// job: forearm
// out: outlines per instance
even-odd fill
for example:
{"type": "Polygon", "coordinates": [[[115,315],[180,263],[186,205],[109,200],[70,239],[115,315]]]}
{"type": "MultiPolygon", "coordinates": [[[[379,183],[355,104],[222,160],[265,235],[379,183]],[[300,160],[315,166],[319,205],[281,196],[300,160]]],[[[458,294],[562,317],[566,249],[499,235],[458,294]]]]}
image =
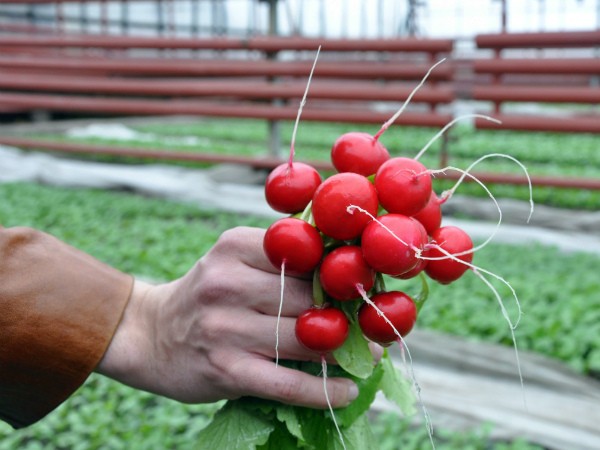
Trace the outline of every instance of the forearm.
{"type": "Polygon", "coordinates": [[[25,228],[0,229],[0,363],[0,418],[17,427],[26,426],[38,420],[56,407],[81,385],[98,364],[110,342],[129,298],[132,285],[132,278],[102,263],[88,255],[44,233],[25,228]]]}

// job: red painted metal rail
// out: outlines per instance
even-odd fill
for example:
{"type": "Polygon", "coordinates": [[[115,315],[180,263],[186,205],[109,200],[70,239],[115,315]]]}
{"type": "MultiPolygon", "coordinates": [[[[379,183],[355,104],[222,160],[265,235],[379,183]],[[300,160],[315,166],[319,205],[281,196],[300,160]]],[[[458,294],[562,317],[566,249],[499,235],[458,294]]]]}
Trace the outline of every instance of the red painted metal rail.
{"type": "MultiPolygon", "coordinates": [[[[195,77],[226,76],[237,77],[266,76],[272,77],[289,76],[306,78],[312,66],[312,60],[300,61],[237,60],[211,59],[196,60],[183,58],[143,58],[79,56],[75,57],[16,55],[0,55],[0,68],[7,70],[13,69],[60,73],[65,72],[81,74],[160,76],[180,76],[195,77]]],[[[314,76],[323,78],[362,79],[368,80],[381,79],[401,80],[406,79],[420,79],[429,68],[429,64],[413,64],[405,62],[390,63],[373,61],[365,62],[342,61],[338,62],[322,61],[316,66],[314,76]]],[[[453,72],[451,64],[439,66],[430,76],[430,80],[452,80],[453,72]]]]}
{"type": "Polygon", "coordinates": [[[590,30],[588,31],[548,32],[506,33],[490,34],[481,34],[475,37],[475,41],[478,48],[496,49],[498,50],[512,48],[567,48],[600,47],[600,30],[590,30]]]}
{"type": "MultiPolygon", "coordinates": [[[[14,94],[0,93],[0,105],[28,110],[35,109],[66,112],[83,112],[112,115],[135,115],[139,116],[158,115],[180,115],[249,118],[294,121],[297,115],[298,105],[280,106],[265,104],[248,104],[217,102],[202,102],[183,100],[158,100],[86,97],[39,94],[14,94]]],[[[347,108],[316,108],[309,105],[303,111],[301,119],[311,121],[361,123],[382,124],[389,119],[391,113],[365,109],[347,108]]],[[[436,114],[407,111],[399,117],[396,123],[400,124],[425,127],[442,127],[453,118],[450,114],[436,114]]]]}
{"type": "MultiPolygon", "coordinates": [[[[566,104],[575,103],[592,106],[600,104],[600,88],[594,85],[592,78],[600,76],[600,59],[591,54],[587,57],[543,58],[504,58],[501,51],[505,49],[535,49],[571,48],[575,49],[600,47],[600,30],[575,32],[505,33],[476,36],[477,47],[495,50],[495,58],[475,60],[473,67],[474,73],[490,75],[491,79],[486,85],[476,85],[471,89],[472,99],[494,102],[494,111],[491,115],[502,121],[502,125],[494,128],[530,131],[542,131],[574,133],[600,133],[600,115],[591,108],[588,112],[574,111],[570,113],[565,110],[559,117],[542,113],[530,114],[508,112],[502,106],[508,102],[562,103],[566,104]],[[587,86],[567,86],[559,80],[572,76],[587,82],[587,86]],[[516,75],[531,75],[530,80],[508,77],[516,75]]],[[[476,128],[490,128],[490,121],[476,120],[476,128]]]]}
{"type": "MultiPolygon", "coordinates": [[[[143,159],[205,163],[228,163],[241,164],[257,168],[270,170],[287,160],[277,158],[261,157],[236,156],[219,154],[183,152],[179,151],[166,151],[162,149],[146,149],[71,143],[6,136],[0,136],[0,144],[13,146],[25,149],[71,154],[86,154],[136,158],[143,159]]],[[[533,186],[538,186],[600,190],[600,179],[570,178],[543,176],[531,176],[533,186]]],[[[486,172],[471,173],[482,182],[519,185],[528,185],[527,177],[516,175],[486,172]]],[[[320,170],[328,171],[333,170],[331,163],[326,161],[303,161],[320,170]]],[[[458,180],[462,174],[450,172],[437,174],[436,179],[443,179],[458,180]]],[[[463,180],[469,182],[474,181],[468,177],[463,180]]]]}
{"type": "MultiPolygon", "coordinates": [[[[0,88],[6,90],[19,90],[62,93],[100,94],[119,95],[127,97],[136,96],[167,97],[227,97],[253,99],[301,99],[306,88],[306,81],[282,81],[277,83],[255,80],[247,80],[242,83],[236,80],[228,80],[217,79],[199,80],[164,78],[157,79],[104,77],[100,76],[45,75],[26,73],[0,73],[0,88]]],[[[375,85],[371,82],[349,81],[327,81],[315,80],[310,87],[310,99],[356,100],[365,101],[405,101],[415,87],[396,83],[387,83],[383,85],[375,85]]],[[[449,88],[424,86],[413,96],[412,101],[434,104],[441,103],[451,103],[455,98],[453,90],[449,88]]]]}
{"type": "Polygon", "coordinates": [[[477,100],[500,102],[544,102],[565,103],[600,104],[600,88],[572,87],[563,87],[559,86],[549,87],[545,86],[541,87],[531,86],[512,86],[493,85],[489,86],[475,86],[473,89],[473,98],[477,100]]]}
{"type": "Polygon", "coordinates": [[[431,39],[409,38],[385,39],[343,39],[321,38],[291,37],[253,37],[245,39],[227,38],[142,37],[134,36],[98,35],[34,36],[0,36],[0,47],[19,46],[27,47],[62,48],[72,48],[133,49],[236,50],[255,50],[263,52],[294,51],[316,51],[320,46],[324,51],[345,52],[385,52],[450,53],[453,48],[453,41],[448,39],[431,39]]]}
{"type": "Polygon", "coordinates": [[[492,59],[481,59],[473,61],[473,70],[477,73],[483,73],[499,75],[506,74],[521,74],[544,75],[548,74],[557,75],[565,75],[576,73],[588,75],[596,75],[600,74],[600,58],[538,58],[534,59],[530,58],[494,58],[492,59]]]}

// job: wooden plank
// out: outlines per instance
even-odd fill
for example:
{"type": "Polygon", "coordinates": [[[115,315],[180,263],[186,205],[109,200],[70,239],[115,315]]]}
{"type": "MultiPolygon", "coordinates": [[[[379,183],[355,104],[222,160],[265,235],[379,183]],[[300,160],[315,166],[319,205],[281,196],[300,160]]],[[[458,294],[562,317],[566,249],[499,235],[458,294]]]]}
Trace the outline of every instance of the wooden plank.
{"type": "MultiPolygon", "coordinates": [[[[522,438],[550,449],[563,450],[597,450],[600,446],[600,383],[596,380],[579,375],[557,362],[532,353],[520,351],[519,355],[524,378],[524,388],[520,384],[513,348],[466,340],[433,332],[416,329],[406,338],[412,356],[415,376],[422,390],[421,394],[434,426],[463,430],[489,423],[493,424],[492,437],[496,439],[511,439],[522,438]]],[[[394,347],[393,356],[399,369],[405,372],[408,368],[402,363],[398,349],[394,347]]],[[[391,405],[381,399],[376,405],[378,409],[388,409],[391,405]]]]}

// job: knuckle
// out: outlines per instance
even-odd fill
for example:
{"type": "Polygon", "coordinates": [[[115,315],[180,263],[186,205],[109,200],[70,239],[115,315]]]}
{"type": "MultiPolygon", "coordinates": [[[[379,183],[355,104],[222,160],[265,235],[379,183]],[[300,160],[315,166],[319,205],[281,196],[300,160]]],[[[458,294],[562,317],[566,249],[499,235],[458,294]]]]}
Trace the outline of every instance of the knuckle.
{"type": "Polygon", "coordinates": [[[277,393],[281,400],[285,403],[292,403],[303,397],[301,396],[304,389],[303,383],[296,377],[287,377],[283,379],[280,379],[275,388],[277,393]]]}
{"type": "Polygon", "coordinates": [[[235,250],[239,248],[240,244],[244,238],[244,231],[245,227],[239,227],[239,226],[227,230],[222,233],[216,243],[215,246],[218,250],[226,252],[235,250]]]}
{"type": "Polygon", "coordinates": [[[232,276],[225,276],[225,274],[218,266],[210,266],[205,268],[205,272],[201,282],[198,286],[197,297],[202,304],[212,304],[225,302],[229,299],[234,298],[240,295],[241,291],[240,283],[235,283],[231,281],[232,276]]]}

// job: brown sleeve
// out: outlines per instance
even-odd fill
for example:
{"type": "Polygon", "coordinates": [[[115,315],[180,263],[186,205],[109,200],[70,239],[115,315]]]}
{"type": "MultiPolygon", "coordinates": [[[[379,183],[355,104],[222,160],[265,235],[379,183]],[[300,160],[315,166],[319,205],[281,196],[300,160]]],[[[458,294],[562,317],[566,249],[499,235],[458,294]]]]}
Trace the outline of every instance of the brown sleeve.
{"type": "Polygon", "coordinates": [[[0,227],[0,418],[16,428],[24,427],[42,418],[70,396],[86,379],[98,364],[110,342],[129,298],[133,282],[132,277],[114,269],[86,254],[44,233],[26,228],[4,228],[0,227]]]}

